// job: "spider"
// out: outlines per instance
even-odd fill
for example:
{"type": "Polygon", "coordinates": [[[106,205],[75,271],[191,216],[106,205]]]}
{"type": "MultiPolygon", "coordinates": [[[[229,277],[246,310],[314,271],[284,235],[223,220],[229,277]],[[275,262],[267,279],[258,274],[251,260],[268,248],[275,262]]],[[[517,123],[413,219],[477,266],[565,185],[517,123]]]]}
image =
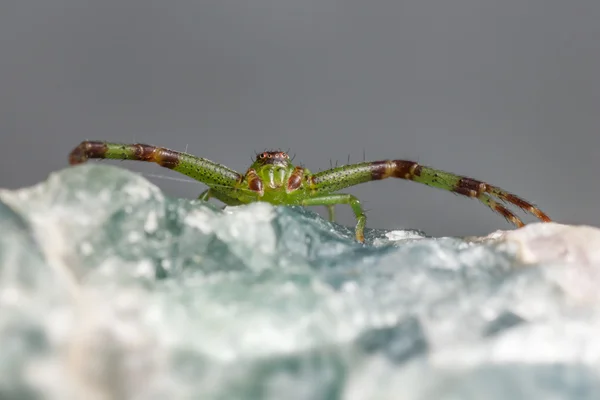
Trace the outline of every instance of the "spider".
{"type": "Polygon", "coordinates": [[[392,177],[413,181],[476,199],[517,227],[525,224],[511,211],[494,199],[516,206],[545,222],[551,221],[547,215],[531,203],[498,187],[474,179],[421,165],[416,162],[404,160],[388,160],[364,162],[340,166],[314,174],[304,167],[294,165],[285,151],[266,151],[259,154],[244,175],[222,165],[190,154],[145,144],[125,144],[96,141],[84,141],[70,153],[69,164],[74,165],[83,163],[90,159],[115,159],[153,162],[186,175],[207,185],[208,189],[199,195],[199,199],[206,201],[213,197],[230,206],[262,201],[276,205],[327,206],[330,222],[335,220],[334,205],[349,204],[356,217],[355,237],[357,241],[364,242],[364,231],[366,216],[358,199],[351,194],[335,193],[339,190],[373,180],[379,180],[392,177]]]}

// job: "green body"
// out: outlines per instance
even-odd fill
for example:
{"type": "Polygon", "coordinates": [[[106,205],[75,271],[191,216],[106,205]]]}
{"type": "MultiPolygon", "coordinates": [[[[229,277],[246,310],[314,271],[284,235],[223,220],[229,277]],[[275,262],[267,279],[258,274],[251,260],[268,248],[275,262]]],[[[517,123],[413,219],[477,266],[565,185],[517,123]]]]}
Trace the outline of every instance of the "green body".
{"type": "Polygon", "coordinates": [[[294,166],[285,152],[269,151],[259,154],[244,175],[206,159],[160,147],[141,144],[125,144],[84,141],[71,152],[70,164],[79,164],[91,158],[136,160],[153,162],[186,175],[207,185],[209,189],[200,195],[200,199],[207,200],[213,197],[228,205],[238,205],[261,201],[277,205],[326,206],[329,211],[330,221],[334,219],[333,205],[349,204],[357,218],[356,237],[358,241],[363,242],[366,217],[358,199],[353,195],[336,192],[345,188],[369,181],[390,178],[398,178],[414,181],[477,199],[494,211],[499,213],[516,226],[522,226],[523,222],[511,211],[497,201],[515,205],[546,223],[551,219],[533,204],[502,189],[477,180],[424,166],[412,161],[402,160],[383,160],[346,165],[313,174],[308,169],[294,166]]]}

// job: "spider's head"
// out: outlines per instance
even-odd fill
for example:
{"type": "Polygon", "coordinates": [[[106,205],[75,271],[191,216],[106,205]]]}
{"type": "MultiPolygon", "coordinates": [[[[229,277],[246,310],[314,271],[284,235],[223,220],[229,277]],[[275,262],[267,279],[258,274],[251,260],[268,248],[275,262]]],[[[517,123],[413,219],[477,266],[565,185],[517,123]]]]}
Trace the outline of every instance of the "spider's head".
{"type": "Polygon", "coordinates": [[[257,154],[256,158],[249,170],[256,174],[254,178],[250,178],[250,180],[256,180],[260,181],[264,184],[265,190],[276,189],[286,185],[295,168],[291,161],[289,156],[286,152],[280,151],[266,151],[261,153],[257,154]]]}
{"type": "Polygon", "coordinates": [[[286,168],[292,166],[289,156],[286,152],[280,151],[267,151],[257,154],[256,159],[254,165],[259,168],[267,165],[271,165],[279,167],[284,167],[286,168]]]}

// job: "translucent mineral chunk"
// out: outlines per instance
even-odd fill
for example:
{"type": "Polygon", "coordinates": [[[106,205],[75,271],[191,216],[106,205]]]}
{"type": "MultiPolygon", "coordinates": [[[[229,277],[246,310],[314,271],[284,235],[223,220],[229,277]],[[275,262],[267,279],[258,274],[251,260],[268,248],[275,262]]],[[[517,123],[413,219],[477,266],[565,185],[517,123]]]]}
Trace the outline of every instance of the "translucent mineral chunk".
{"type": "Polygon", "coordinates": [[[0,193],[0,399],[433,399],[600,399],[600,324],[597,289],[600,285],[599,229],[554,224],[532,224],[518,231],[498,232],[483,238],[432,238],[419,231],[366,229],[366,245],[355,243],[353,228],[329,223],[310,210],[259,203],[224,209],[201,201],[170,198],[143,177],[116,167],[89,164],[60,171],[34,187],[0,193]]]}

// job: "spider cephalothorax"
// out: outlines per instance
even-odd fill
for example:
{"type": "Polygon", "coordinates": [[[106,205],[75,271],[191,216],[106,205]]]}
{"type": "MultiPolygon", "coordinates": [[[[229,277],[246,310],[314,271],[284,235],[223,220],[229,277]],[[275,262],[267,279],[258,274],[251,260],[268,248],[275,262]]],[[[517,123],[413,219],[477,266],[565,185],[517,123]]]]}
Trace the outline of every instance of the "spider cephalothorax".
{"type": "Polygon", "coordinates": [[[550,218],[533,204],[496,186],[484,182],[425,166],[406,160],[389,160],[365,162],[341,166],[313,174],[306,168],[293,165],[287,153],[282,151],[267,151],[260,153],[244,175],[206,159],[160,147],[142,144],[123,144],[92,141],[84,141],[71,152],[69,160],[71,164],[80,164],[90,158],[138,160],[152,162],[187,175],[207,185],[208,189],[198,197],[203,201],[214,197],[228,205],[238,205],[261,201],[277,205],[324,206],[328,208],[330,220],[334,220],[334,206],[338,204],[349,204],[357,218],[356,239],[363,242],[366,217],[358,199],[351,194],[334,193],[345,188],[369,181],[390,178],[397,178],[414,181],[477,199],[489,208],[505,217],[508,221],[517,226],[524,226],[523,222],[511,211],[497,201],[513,205],[533,215],[543,222],[549,222],[550,218]]]}
{"type": "Polygon", "coordinates": [[[288,201],[292,201],[290,194],[301,187],[305,170],[301,167],[295,167],[291,162],[287,153],[282,151],[266,151],[257,155],[255,162],[248,169],[243,179],[247,182],[248,189],[257,193],[260,200],[270,202],[274,204],[287,204],[288,201]]]}

